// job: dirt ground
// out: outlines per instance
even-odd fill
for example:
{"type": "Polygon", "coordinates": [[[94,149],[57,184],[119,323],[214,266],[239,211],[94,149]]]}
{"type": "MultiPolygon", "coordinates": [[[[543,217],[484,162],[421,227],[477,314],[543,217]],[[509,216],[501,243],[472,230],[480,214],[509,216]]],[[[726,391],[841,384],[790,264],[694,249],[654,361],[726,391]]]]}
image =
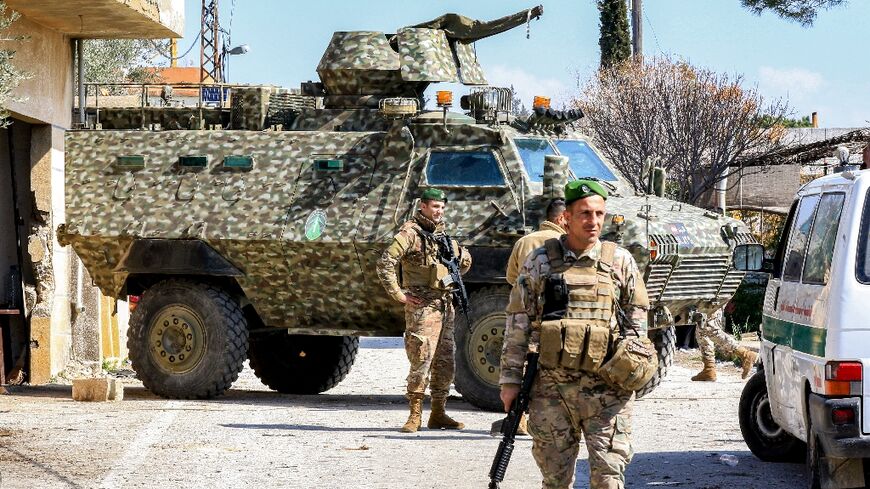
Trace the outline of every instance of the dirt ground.
{"type": "MultiPolygon", "coordinates": [[[[71,401],[71,386],[11,387],[9,395],[0,395],[0,489],[38,488],[241,487],[273,488],[485,488],[491,460],[500,440],[487,433],[497,414],[480,411],[457,398],[448,405],[452,414],[468,426],[459,432],[425,430],[412,435],[397,433],[407,414],[402,392],[407,366],[400,339],[362,339],[359,355],[348,379],[328,393],[315,396],[290,396],[270,392],[247,367],[230,392],[215,401],[171,401],[155,397],[133,379],[125,380],[125,398],[122,402],[86,403],[71,401]]],[[[636,403],[633,433],[636,454],[627,474],[627,487],[733,488],[783,489],[804,486],[803,465],[762,463],[751,455],[741,437],[736,413],[742,382],[734,366],[721,364],[719,382],[699,384],[688,380],[700,366],[696,350],[680,353],[665,382],[652,394],[636,403]]],[[[519,438],[503,488],[540,487],[540,475],[531,456],[529,437],[519,438]]],[[[581,449],[575,488],[589,487],[585,449],[581,449]]]]}

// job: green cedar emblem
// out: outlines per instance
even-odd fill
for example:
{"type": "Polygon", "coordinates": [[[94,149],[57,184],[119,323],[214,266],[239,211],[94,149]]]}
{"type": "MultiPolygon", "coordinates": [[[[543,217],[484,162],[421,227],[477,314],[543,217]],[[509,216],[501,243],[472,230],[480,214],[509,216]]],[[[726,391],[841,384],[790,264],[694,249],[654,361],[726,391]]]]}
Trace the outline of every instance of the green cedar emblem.
{"type": "Polygon", "coordinates": [[[310,241],[317,240],[321,236],[326,225],[326,212],[320,209],[316,209],[310,214],[305,223],[305,238],[310,241]]]}

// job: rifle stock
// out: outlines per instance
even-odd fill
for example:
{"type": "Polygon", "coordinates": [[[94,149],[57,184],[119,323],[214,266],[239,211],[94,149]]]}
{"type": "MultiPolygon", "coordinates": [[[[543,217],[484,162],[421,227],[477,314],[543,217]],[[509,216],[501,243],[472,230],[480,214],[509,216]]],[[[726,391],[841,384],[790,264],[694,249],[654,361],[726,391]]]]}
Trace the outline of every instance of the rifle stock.
{"type": "Polygon", "coordinates": [[[520,391],[513,403],[502,428],[503,437],[493,460],[489,474],[490,480],[489,489],[499,489],[499,483],[503,481],[514,447],[515,439],[523,413],[527,412],[531,396],[531,390],[538,368],[538,352],[528,352],[526,362],[526,366],[520,391]]]}

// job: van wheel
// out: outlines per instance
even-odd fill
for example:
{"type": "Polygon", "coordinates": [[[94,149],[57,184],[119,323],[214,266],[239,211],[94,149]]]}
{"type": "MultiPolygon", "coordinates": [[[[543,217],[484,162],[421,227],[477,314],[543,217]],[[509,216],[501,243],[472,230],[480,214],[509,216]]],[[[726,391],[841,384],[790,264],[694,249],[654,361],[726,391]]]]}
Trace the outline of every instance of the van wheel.
{"type": "Polygon", "coordinates": [[[675,326],[671,325],[666,328],[654,330],[649,332],[649,336],[655,346],[658,356],[658,367],[656,372],[652,378],[640,389],[636,393],[636,397],[640,398],[650,393],[657,388],[665,377],[670,366],[672,365],[675,354],[676,334],[675,326]]]}
{"type": "Polygon", "coordinates": [[[797,462],[803,457],[805,448],[804,444],[777,424],[771,413],[764,372],[759,370],[747,382],[741,395],[738,414],[741,431],[744,439],[748,447],[754,455],[763,461],[770,462],[797,462]]]}
{"type": "Polygon", "coordinates": [[[456,354],[456,370],[455,387],[470,404],[489,411],[503,411],[503,405],[499,397],[500,390],[499,381],[501,351],[504,338],[506,310],[511,289],[507,286],[493,286],[480,289],[470,294],[469,301],[469,312],[470,327],[466,322],[461,312],[457,311],[455,331],[457,349],[456,354]]]}

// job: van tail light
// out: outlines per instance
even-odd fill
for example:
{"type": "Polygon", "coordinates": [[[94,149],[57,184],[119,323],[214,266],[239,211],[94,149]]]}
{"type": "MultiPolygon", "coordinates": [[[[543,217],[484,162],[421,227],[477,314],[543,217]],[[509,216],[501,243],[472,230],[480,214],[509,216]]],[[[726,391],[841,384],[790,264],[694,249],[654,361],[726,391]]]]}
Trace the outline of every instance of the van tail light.
{"type": "Polygon", "coordinates": [[[825,391],[827,395],[862,395],[863,364],[859,362],[828,362],[825,367],[825,391]]]}
{"type": "Polygon", "coordinates": [[[649,252],[650,260],[654,260],[657,258],[658,254],[658,244],[654,241],[650,241],[649,246],[649,252]]]}
{"type": "Polygon", "coordinates": [[[833,424],[838,425],[845,425],[854,424],[856,418],[854,409],[850,408],[837,408],[833,409],[831,413],[832,419],[833,424]]]}

